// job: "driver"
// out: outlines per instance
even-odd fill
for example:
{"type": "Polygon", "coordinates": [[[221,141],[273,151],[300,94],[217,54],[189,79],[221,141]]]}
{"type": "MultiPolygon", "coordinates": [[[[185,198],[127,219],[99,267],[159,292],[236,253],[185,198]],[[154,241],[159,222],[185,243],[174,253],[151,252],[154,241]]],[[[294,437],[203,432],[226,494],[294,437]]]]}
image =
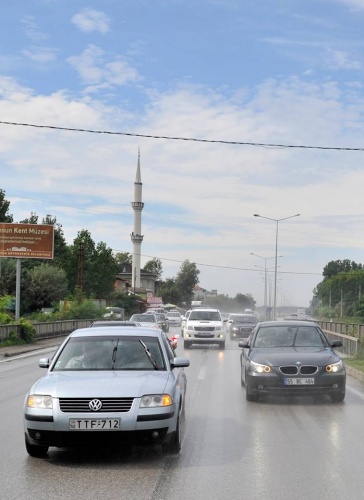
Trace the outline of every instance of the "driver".
{"type": "MultiPolygon", "coordinates": [[[[92,342],[86,342],[82,345],[83,349],[83,354],[79,356],[74,357],[66,364],[65,368],[89,368],[94,369],[101,368],[105,368],[105,360],[101,349],[99,345],[92,342]]],[[[110,362],[111,364],[111,357],[110,362]]]]}

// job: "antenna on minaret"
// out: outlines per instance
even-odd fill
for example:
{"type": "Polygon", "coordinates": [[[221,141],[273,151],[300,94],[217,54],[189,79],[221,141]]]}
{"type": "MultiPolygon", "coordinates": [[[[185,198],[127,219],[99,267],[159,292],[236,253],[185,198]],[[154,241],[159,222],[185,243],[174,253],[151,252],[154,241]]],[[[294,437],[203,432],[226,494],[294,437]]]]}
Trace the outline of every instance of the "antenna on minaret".
{"type": "Polygon", "coordinates": [[[140,165],[140,150],[138,147],[138,158],[135,182],[134,183],[134,200],[131,204],[134,212],[134,218],[133,231],[131,234],[131,240],[133,244],[132,265],[132,285],[135,294],[135,288],[140,288],[141,284],[140,277],[140,267],[141,245],[143,239],[143,235],[141,235],[141,215],[144,205],[142,201],[142,187],[140,165]]]}

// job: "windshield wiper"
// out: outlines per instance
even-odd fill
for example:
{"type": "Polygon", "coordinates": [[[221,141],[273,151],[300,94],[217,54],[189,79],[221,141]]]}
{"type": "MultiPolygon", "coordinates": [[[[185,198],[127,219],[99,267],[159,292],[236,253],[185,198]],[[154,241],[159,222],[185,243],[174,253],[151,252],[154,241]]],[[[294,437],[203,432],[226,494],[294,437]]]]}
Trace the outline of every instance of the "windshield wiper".
{"type": "Polygon", "coordinates": [[[155,359],[154,358],[150,352],[148,348],[144,342],[140,339],[138,339],[141,344],[143,347],[148,358],[153,366],[155,370],[159,370],[158,366],[155,359]]]}
{"type": "Polygon", "coordinates": [[[114,371],[114,366],[116,358],[116,354],[118,349],[119,338],[118,337],[115,347],[113,348],[112,359],[112,368],[114,371]]]}

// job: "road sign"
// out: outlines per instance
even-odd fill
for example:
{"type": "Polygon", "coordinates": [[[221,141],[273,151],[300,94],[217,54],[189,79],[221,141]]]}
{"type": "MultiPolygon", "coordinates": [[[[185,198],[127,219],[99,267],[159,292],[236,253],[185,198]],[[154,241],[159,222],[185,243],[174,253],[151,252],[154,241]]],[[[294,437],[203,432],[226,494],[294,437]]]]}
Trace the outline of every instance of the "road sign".
{"type": "Polygon", "coordinates": [[[0,257],[28,258],[49,259],[53,259],[54,255],[54,225],[27,224],[19,223],[0,223],[0,257]]]}

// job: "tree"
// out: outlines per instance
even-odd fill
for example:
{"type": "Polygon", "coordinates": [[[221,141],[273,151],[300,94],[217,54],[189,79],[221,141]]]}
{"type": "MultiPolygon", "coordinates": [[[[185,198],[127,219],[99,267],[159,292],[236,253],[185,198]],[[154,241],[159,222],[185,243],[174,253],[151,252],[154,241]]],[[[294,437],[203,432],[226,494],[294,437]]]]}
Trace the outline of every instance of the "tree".
{"type": "Polygon", "coordinates": [[[164,303],[182,304],[182,300],[181,296],[180,291],[177,286],[174,278],[167,278],[160,287],[159,294],[162,298],[164,303]]]}
{"type": "Polygon", "coordinates": [[[254,310],[255,309],[255,305],[256,303],[252,296],[249,294],[244,295],[240,293],[238,293],[234,299],[235,303],[236,303],[238,308],[242,311],[244,311],[244,309],[249,308],[254,310]]]}
{"type": "Polygon", "coordinates": [[[157,279],[160,280],[162,275],[163,270],[162,268],[162,264],[161,260],[157,258],[153,258],[153,259],[149,261],[144,265],[143,269],[156,275],[157,279]]]}
{"type": "Polygon", "coordinates": [[[118,266],[118,272],[122,272],[123,266],[123,264],[127,263],[128,264],[132,264],[132,256],[130,253],[126,252],[119,252],[115,254],[115,260],[118,266]]]}
{"type": "Polygon", "coordinates": [[[51,307],[60,300],[63,299],[67,291],[67,280],[65,272],[63,270],[48,264],[42,264],[29,271],[29,276],[24,286],[23,293],[24,297],[23,301],[25,309],[32,311],[41,309],[43,307],[51,307]]]}
{"type": "Polygon", "coordinates": [[[88,277],[92,284],[92,295],[96,298],[109,298],[114,290],[115,281],[118,270],[118,265],[114,258],[112,249],[106,246],[105,242],[99,242],[96,247],[92,257],[92,265],[88,277]]]}
{"type": "Polygon", "coordinates": [[[9,214],[10,201],[9,203],[9,201],[5,199],[6,192],[4,190],[0,189],[0,222],[5,223],[9,223],[13,222],[13,215],[9,214]]]}
{"type": "Polygon", "coordinates": [[[197,268],[195,263],[190,263],[189,260],[185,260],[181,265],[179,273],[177,275],[175,282],[175,286],[179,292],[180,296],[180,302],[182,303],[189,304],[193,298],[194,287],[199,283],[198,276],[200,272],[197,268]]]}

